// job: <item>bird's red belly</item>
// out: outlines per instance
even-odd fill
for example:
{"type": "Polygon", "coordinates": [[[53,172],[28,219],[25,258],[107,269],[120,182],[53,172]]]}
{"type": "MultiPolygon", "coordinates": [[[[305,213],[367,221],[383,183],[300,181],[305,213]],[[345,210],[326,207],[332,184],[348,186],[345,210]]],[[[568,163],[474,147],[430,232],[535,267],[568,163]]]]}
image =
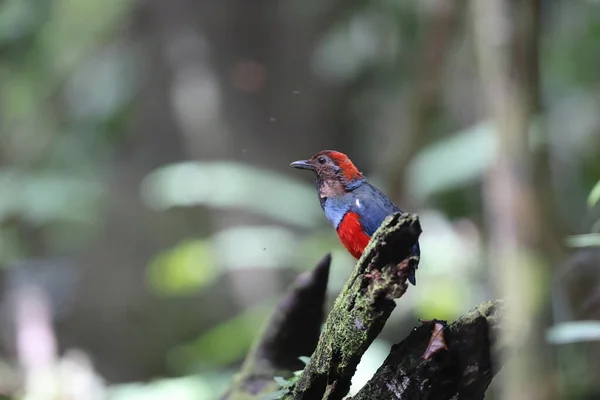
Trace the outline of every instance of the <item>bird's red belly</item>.
{"type": "Polygon", "coordinates": [[[337,231],[339,237],[342,243],[352,256],[358,259],[370,241],[370,237],[365,233],[359,219],[359,215],[353,212],[348,212],[343,218],[338,226],[337,231]]]}

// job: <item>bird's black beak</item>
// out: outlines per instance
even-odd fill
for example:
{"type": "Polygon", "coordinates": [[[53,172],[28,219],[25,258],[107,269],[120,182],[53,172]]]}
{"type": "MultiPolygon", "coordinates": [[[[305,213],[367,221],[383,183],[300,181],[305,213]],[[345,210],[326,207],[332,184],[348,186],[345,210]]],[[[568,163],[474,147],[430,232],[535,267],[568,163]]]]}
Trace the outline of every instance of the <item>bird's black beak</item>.
{"type": "Polygon", "coordinates": [[[310,160],[300,160],[298,161],[292,162],[290,165],[291,167],[299,169],[315,170],[315,167],[308,161],[310,160]]]}

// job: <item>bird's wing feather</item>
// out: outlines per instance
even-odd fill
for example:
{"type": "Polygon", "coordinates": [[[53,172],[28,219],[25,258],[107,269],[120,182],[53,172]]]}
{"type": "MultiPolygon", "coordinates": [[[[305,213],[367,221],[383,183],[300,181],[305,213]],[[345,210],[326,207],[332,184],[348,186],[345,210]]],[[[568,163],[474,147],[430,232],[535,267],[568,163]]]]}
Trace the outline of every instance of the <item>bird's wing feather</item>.
{"type": "Polygon", "coordinates": [[[352,191],[354,199],[351,210],[357,213],[360,217],[360,221],[366,234],[372,236],[382,223],[387,216],[395,212],[403,212],[380,191],[376,188],[367,182],[365,182],[352,191]]]}
{"type": "MultiPolygon", "coordinates": [[[[404,212],[379,190],[367,182],[365,182],[353,190],[354,199],[351,210],[360,216],[360,222],[365,233],[371,238],[375,232],[383,222],[387,216],[395,212],[404,212]]],[[[416,277],[414,269],[412,269],[408,278],[413,285],[416,285],[416,277]]],[[[420,247],[418,241],[413,247],[412,251],[414,255],[420,256],[420,247]]],[[[413,266],[416,269],[418,265],[413,266]]]]}

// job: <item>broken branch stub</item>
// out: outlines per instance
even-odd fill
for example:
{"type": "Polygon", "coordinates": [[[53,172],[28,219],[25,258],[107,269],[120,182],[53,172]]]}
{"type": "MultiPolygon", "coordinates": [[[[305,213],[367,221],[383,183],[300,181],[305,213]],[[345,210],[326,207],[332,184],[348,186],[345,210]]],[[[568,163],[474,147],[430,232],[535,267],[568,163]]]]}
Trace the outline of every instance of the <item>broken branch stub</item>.
{"type": "Polygon", "coordinates": [[[443,329],[445,348],[439,347],[431,354],[429,345],[439,333],[439,321],[430,321],[414,329],[408,337],[398,344],[393,346],[389,355],[370,381],[351,400],[409,400],[434,399],[439,400],[462,399],[475,400],[484,398],[485,392],[493,377],[501,366],[493,363],[496,358],[491,350],[496,338],[495,333],[500,322],[502,303],[489,301],[478,306],[443,329]]]}
{"type": "Polygon", "coordinates": [[[301,369],[304,364],[297,358],[301,356],[309,356],[314,350],[318,339],[323,316],[331,258],[328,253],[317,265],[314,269],[299,276],[289,288],[268,321],[262,333],[247,356],[239,374],[235,377],[231,387],[221,400],[238,400],[259,399],[265,394],[276,391],[278,386],[274,379],[275,376],[290,376],[292,371],[301,369]]]}

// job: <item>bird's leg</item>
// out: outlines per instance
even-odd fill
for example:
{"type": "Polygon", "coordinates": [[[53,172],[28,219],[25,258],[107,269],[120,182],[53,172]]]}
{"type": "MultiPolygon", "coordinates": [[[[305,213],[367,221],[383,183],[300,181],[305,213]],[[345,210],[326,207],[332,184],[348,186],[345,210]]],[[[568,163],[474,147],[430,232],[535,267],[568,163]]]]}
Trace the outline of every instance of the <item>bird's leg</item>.
{"type": "Polygon", "coordinates": [[[402,281],[405,281],[413,268],[413,263],[411,262],[411,258],[406,258],[397,265],[398,269],[398,273],[402,281]]]}
{"type": "Polygon", "coordinates": [[[377,269],[375,269],[371,271],[364,274],[364,277],[373,280],[377,280],[381,279],[381,271],[377,269]]]}
{"type": "MultiPolygon", "coordinates": [[[[398,264],[389,264],[387,268],[395,269],[398,271],[398,275],[402,281],[406,281],[409,275],[412,268],[414,268],[415,261],[413,257],[409,257],[402,261],[398,264]]],[[[372,280],[377,280],[381,278],[382,272],[381,270],[375,269],[364,274],[364,278],[369,278],[372,280]]]]}

